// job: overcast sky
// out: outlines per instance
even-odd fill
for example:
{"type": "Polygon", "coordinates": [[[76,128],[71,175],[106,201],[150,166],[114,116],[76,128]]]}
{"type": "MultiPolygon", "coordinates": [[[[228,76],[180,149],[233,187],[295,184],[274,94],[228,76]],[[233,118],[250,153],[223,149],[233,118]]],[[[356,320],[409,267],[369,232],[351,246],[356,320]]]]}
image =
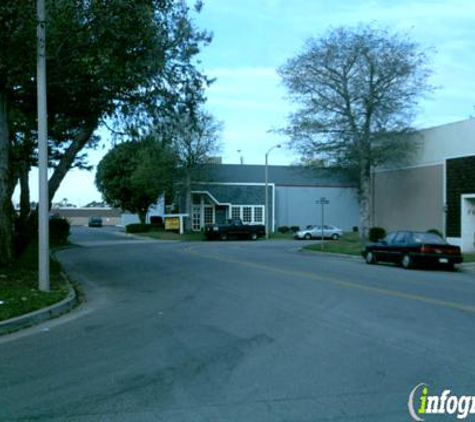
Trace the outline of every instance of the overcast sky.
{"type": "MultiPolygon", "coordinates": [[[[222,157],[225,163],[239,163],[241,155],[246,164],[263,164],[266,151],[276,143],[285,143],[285,139],[268,131],[285,125],[287,116],[292,110],[292,104],[285,99],[286,93],[275,70],[301,51],[306,39],[323,35],[332,26],[354,26],[360,23],[370,23],[394,31],[406,33],[424,49],[433,48],[431,68],[435,71],[431,82],[440,88],[422,103],[416,126],[422,128],[444,124],[468,118],[475,113],[475,2],[471,0],[332,0],[206,0],[202,12],[195,20],[199,27],[214,32],[213,42],[202,53],[200,66],[210,77],[216,77],[216,81],[208,91],[208,109],[224,124],[222,157]]],[[[94,174],[76,171],[68,175],[54,200],[65,198],[80,205],[100,198],[93,185],[94,174]]],[[[271,164],[289,164],[299,159],[291,151],[275,149],[269,157],[271,164]]],[[[32,200],[36,197],[37,186],[32,186],[32,200]]],[[[100,153],[93,156],[94,163],[100,159],[100,153]]]]}

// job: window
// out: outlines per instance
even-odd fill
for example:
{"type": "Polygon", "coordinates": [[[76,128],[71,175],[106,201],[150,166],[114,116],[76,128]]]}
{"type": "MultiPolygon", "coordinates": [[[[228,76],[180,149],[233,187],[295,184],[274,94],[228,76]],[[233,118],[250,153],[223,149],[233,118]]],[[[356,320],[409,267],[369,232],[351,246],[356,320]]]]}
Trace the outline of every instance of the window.
{"type": "Polygon", "coordinates": [[[242,219],[243,223],[250,224],[264,224],[264,206],[256,205],[253,206],[249,205],[242,205],[240,206],[236,205],[231,207],[231,218],[233,219],[238,218],[242,219]]]}
{"type": "Polygon", "coordinates": [[[253,208],[249,206],[245,206],[247,207],[243,207],[243,210],[242,215],[243,213],[242,219],[244,223],[252,223],[252,210],[253,208]]]}
{"type": "Polygon", "coordinates": [[[407,239],[406,241],[407,236],[406,232],[398,232],[394,240],[394,243],[398,243],[403,244],[407,243],[407,239]]]}
{"type": "Polygon", "coordinates": [[[192,230],[195,231],[199,231],[201,228],[201,207],[199,206],[194,205],[192,208],[192,230]]]}
{"type": "Polygon", "coordinates": [[[204,223],[205,225],[214,223],[214,208],[211,206],[205,206],[204,209],[204,223]]]}
{"type": "Polygon", "coordinates": [[[396,236],[397,232],[392,232],[388,234],[384,239],[384,241],[388,243],[392,243],[394,240],[396,236]]]}
{"type": "Polygon", "coordinates": [[[263,207],[257,206],[255,207],[254,208],[254,222],[257,223],[262,223],[264,222],[263,213],[263,207]]]}
{"type": "Polygon", "coordinates": [[[236,219],[241,218],[241,207],[235,206],[233,206],[231,212],[231,217],[232,219],[236,219]]]}

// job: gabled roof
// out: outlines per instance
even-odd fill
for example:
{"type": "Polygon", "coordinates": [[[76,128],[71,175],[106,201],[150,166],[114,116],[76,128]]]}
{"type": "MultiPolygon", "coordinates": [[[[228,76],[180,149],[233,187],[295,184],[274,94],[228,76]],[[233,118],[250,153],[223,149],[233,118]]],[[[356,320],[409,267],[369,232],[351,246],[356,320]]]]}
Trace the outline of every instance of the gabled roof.
{"type": "MultiPolygon", "coordinates": [[[[301,166],[268,166],[268,182],[273,183],[277,186],[337,186],[352,187],[356,186],[355,182],[350,179],[349,175],[327,168],[317,168],[301,166]]],[[[203,171],[199,181],[203,182],[226,183],[265,183],[265,165],[220,164],[209,164],[203,171]]]]}

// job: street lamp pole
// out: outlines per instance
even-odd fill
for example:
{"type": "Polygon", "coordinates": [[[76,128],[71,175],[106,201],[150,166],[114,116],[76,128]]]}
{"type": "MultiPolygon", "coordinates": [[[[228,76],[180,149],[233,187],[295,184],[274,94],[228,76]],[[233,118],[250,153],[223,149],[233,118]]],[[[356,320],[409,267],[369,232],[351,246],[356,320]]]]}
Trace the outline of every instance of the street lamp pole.
{"type": "Polygon", "coordinates": [[[269,237],[269,208],[268,187],[268,157],[271,151],[277,148],[281,148],[281,144],[277,144],[269,149],[266,153],[265,156],[265,223],[266,239],[270,238],[269,237]]]}
{"type": "Polygon", "coordinates": [[[47,108],[46,75],[45,20],[45,0],[37,0],[37,15],[38,19],[37,30],[37,95],[38,117],[38,148],[39,190],[38,218],[39,230],[39,290],[44,291],[50,291],[49,246],[49,205],[48,182],[48,156],[47,133],[47,108]]]}

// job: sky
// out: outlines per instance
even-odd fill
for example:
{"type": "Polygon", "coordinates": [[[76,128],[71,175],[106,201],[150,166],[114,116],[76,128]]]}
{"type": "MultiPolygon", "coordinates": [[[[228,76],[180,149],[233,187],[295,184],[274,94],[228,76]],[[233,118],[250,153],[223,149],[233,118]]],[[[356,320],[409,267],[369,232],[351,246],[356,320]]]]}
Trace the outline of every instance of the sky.
{"type": "MultiPolygon", "coordinates": [[[[287,140],[283,136],[270,132],[274,129],[285,127],[287,116],[296,108],[286,97],[287,93],[276,70],[288,60],[301,52],[307,39],[324,35],[330,27],[347,26],[369,23],[393,32],[406,33],[424,49],[430,49],[432,76],[430,82],[439,89],[420,102],[420,110],[414,125],[418,128],[425,128],[463,120],[475,115],[475,1],[467,0],[305,0],[205,0],[202,12],[194,18],[196,25],[213,33],[213,42],[200,53],[198,67],[216,80],[207,93],[207,108],[224,126],[221,141],[223,162],[227,164],[239,164],[242,159],[245,164],[264,164],[266,152],[275,145],[282,144],[282,148],[273,150],[269,155],[269,164],[287,165],[297,162],[299,157],[285,146],[287,140]]],[[[55,197],[55,202],[65,198],[78,206],[102,198],[94,186],[94,173],[74,170],[67,176],[55,197]]],[[[97,164],[108,148],[90,155],[92,164],[97,164]]],[[[37,199],[36,176],[32,175],[32,201],[37,199]]],[[[107,133],[104,137],[107,146],[107,133]]]]}

